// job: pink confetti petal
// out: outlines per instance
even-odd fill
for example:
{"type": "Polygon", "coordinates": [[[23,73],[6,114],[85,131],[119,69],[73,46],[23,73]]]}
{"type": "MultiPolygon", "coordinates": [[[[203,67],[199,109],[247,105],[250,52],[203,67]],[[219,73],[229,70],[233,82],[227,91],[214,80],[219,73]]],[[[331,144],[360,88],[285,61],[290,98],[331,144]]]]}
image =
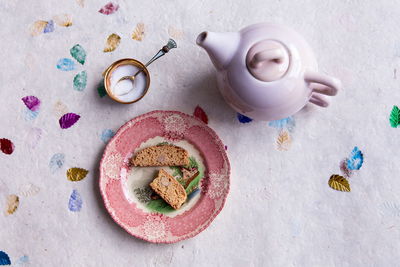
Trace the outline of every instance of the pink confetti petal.
{"type": "Polygon", "coordinates": [[[66,113],[68,114],[64,114],[59,120],[60,127],[63,129],[66,129],[70,127],[76,123],[80,118],[80,116],[74,113],[66,113]]]}
{"type": "Polygon", "coordinates": [[[119,9],[119,5],[111,2],[110,2],[107,4],[98,11],[99,12],[105,15],[109,15],[114,13],[119,9]]]}
{"type": "Polygon", "coordinates": [[[208,117],[206,113],[204,111],[200,106],[196,106],[195,110],[194,111],[193,116],[198,118],[204,122],[204,123],[208,124],[208,117]]]}
{"type": "Polygon", "coordinates": [[[33,96],[26,96],[22,98],[22,100],[29,110],[30,109],[31,111],[35,111],[39,110],[41,102],[40,101],[37,97],[33,96]]]}
{"type": "Polygon", "coordinates": [[[41,139],[43,132],[40,128],[33,127],[28,130],[27,130],[25,138],[26,146],[27,144],[28,148],[35,149],[39,143],[41,139]]]}

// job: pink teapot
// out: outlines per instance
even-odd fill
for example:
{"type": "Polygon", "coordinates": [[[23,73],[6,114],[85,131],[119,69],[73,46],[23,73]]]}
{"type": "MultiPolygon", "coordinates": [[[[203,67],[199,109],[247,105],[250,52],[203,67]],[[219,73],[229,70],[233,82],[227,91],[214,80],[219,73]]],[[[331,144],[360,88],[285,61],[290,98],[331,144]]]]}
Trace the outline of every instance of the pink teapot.
{"type": "Polygon", "coordinates": [[[219,33],[203,32],[197,38],[196,43],[205,49],[209,55],[213,64],[217,69],[218,86],[223,96],[229,105],[240,113],[254,119],[268,121],[281,119],[293,115],[301,109],[309,102],[325,108],[330,104],[321,95],[334,96],[341,87],[341,82],[337,79],[318,72],[318,66],[312,50],[306,41],[295,31],[284,26],[265,23],[261,23],[248,26],[238,32],[219,33]]]}

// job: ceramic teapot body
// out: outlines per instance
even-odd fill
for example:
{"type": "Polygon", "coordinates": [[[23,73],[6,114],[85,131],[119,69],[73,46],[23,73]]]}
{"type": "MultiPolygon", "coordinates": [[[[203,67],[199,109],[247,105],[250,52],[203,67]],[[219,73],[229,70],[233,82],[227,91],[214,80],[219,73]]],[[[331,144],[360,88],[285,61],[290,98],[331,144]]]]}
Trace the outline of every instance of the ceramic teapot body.
{"type": "Polygon", "coordinates": [[[236,33],[220,33],[204,32],[199,35],[196,42],[207,51],[217,70],[218,87],[228,104],[240,113],[254,119],[270,121],[285,118],[292,115],[300,110],[309,102],[324,107],[328,106],[328,102],[319,94],[334,96],[341,87],[340,81],[332,77],[318,73],[318,66],[314,55],[309,45],[300,35],[291,29],[284,26],[264,23],[249,26],[236,33]]]}

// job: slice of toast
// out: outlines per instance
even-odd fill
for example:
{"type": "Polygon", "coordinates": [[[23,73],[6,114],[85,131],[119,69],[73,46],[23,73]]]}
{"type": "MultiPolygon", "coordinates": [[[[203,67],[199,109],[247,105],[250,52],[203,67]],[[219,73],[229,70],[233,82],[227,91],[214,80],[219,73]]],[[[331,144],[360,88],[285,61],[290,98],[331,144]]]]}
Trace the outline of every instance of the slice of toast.
{"type": "Polygon", "coordinates": [[[137,153],[131,160],[131,163],[135,166],[169,166],[184,166],[189,164],[189,157],[188,152],[184,149],[180,147],[172,145],[156,145],[158,146],[153,146],[145,148],[137,153]]]}
{"type": "Polygon", "coordinates": [[[162,198],[170,205],[175,209],[179,209],[186,200],[187,196],[186,192],[182,185],[173,177],[165,171],[162,168],[159,172],[157,177],[150,183],[150,187],[162,198]]]}

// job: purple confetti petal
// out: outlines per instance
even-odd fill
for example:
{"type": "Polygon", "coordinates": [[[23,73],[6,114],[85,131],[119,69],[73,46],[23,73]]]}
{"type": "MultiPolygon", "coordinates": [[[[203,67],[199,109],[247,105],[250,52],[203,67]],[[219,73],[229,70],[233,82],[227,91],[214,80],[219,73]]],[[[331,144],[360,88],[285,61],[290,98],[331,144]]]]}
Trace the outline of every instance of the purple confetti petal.
{"type": "Polygon", "coordinates": [[[119,9],[119,5],[111,2],[110,2],[107,4],[98,11],[99,12],[105,15],[109,15],[114,13],[115,12],[119,9]]]}
{"type": "Polygon", "coordinates": [[[52,20],[48,21],[43,31],[45,33],[50,33],[54,31],[54,22],[55,21],[52,20]]]}
{"type": "Polygon", "coordinates": [[[71,195],[68,203],[68,207],[70,211],[74,212],[78,212],[81,210],[83,202],[81,197],[77,190],[74,189],[71,195]]]}
{"type": "Polygon", "coordinates": [[[27,97],[23,97],[22,100],[29,110],[30,109],[32,111],[38,111],[40,107],[41,102],[40,101],[37,97],[33,96],[25,96],[27,97]]]}
{"type": "Polygon", "coordinates": [[[66,129],[70,127],[76,123],[80,118],[80,116],[74,113],[66,113],[68,114],[64,114],[59,120],[60,127],[63,129],[66,129]]]}

